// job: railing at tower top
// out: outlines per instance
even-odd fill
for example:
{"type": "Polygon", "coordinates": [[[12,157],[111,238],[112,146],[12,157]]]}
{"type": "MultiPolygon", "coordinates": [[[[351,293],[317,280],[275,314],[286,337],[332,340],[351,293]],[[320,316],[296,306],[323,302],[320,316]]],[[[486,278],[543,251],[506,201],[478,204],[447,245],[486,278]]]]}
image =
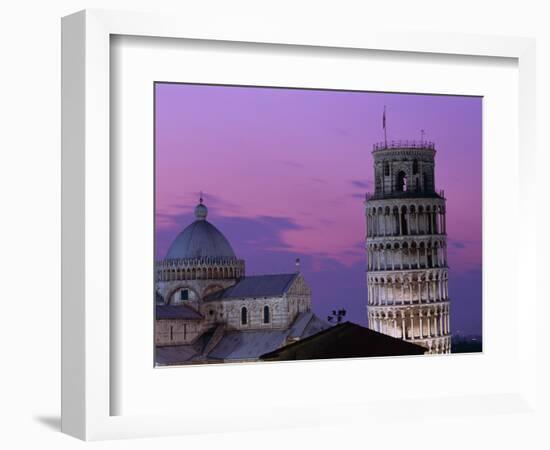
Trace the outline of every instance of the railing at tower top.
{"type": "Polygon", "coordinates": [[[435,143],[431,141],[427,141],[423,140],[419,141],[411,140],[393,140],[391,141],[375,143],[373,146],[373,151],[379,151],[391,149],[422,149],[435,150],[435,143]]]}

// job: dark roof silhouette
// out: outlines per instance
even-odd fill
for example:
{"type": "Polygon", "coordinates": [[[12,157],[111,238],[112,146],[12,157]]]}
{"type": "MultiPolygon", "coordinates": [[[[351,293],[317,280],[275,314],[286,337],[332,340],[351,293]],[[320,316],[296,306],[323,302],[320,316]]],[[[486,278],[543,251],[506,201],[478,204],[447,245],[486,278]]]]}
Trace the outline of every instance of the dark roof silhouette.
{"type": "Polygon", "coordinates": [[[293,273],[291,274],[279,274],[269,275],[247,276],[238,281],[235,285],[223,290],[218,291],[206,297],[205,300],[235,299],[240,298],[280,296],[286,293],[299,273],[293,273]]]}
{"type": "Polygon", "coordinates": [[[396,356],[407,355],[422,355],[428,350],[421,346],[377,332],[350,322],[345,322],[322,331],[309,337],[260,356],[260,360],[269,361],[302,360],[339,358],[362,357],[396,356]]]}

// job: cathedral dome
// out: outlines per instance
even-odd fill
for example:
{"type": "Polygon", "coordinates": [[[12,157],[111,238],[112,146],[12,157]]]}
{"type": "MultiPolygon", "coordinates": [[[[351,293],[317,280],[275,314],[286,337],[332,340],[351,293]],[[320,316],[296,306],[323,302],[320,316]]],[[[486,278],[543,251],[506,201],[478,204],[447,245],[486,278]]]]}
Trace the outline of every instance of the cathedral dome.
{"type": "Polygon", "coordinates": [[[237,258],[229,242],[223,234],[213,225],[206,220],[208,210],[202,202],[202,197],[200,202],[195,209],[195,214],[196,220],[181,232],[172,243],[166,255],[166,259],[183,259],[206,258],[237,258]]]}

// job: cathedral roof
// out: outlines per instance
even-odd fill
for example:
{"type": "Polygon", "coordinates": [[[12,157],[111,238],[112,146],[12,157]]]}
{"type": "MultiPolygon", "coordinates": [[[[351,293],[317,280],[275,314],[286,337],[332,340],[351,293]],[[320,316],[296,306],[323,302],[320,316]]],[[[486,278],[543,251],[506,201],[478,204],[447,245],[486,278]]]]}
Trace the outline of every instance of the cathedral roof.
{"type": "Polygon", "coordinates": [[[247,276],[238,281],[236,284],[228,288],[214,293],[203,300],[220,300],[256,297],[266,297],[281,296],[285,294],[291,286],[294,281],[299,274],[297,273],[289,274],[273,274],[267,275],[247,276]]]}
{"type": "Polygon", "coordinates": [[[172,243],[167,253],[166,259],[185,259],[204,258],[208,257],[213,258],[236,258],[235,254],[229,242],[226,238],[216,227],[206,220],[208,210],[202,202],[202,197],[200,202],[195,209],[195,214],[196,220],[184,229],[175,239],[172,243]]]}
{"type": "Polygon", "coordinates": [[[157,320],[168,319],[176,319],[197,320],[203,318],[202,314],[190,307],[186,305],[158,305],[157,303],[156,308],[156,316],[155,316],[157,320]]]}

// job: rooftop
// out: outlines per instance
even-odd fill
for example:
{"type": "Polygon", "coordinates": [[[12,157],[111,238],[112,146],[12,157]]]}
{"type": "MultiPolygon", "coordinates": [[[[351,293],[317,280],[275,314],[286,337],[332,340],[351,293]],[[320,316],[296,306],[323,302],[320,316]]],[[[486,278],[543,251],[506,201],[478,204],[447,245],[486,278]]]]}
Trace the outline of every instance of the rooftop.
{"type": "Polygon", "coordinates": [[[298,273],[292,273],[290,274],[280,274],[249,276],[243,278],[234,285],[224,290],[221,290],[210,295],[205,298],[205,301],[234,299],[256,297],[274,297],[284,295],[288,290],[298,275],[298,273]]]}
{"type": "Polygon", "coordinates": [[[341,324],[331,327],[291,344],[260,356],[261,360],[270,361],[301,360],[360,357],[398,356],[405,355],[421,355],[427,351],[424,347],[380,333],[350,322],[341,324]]]}
{"type": "Polygon", "coordinates": [[[179,319],[194,320],[198,320],[203,318],[202,314],[190,307],[186,305],[160,305],[156,304],[156,314],[155,318],[158,320],[179,319]]]}

